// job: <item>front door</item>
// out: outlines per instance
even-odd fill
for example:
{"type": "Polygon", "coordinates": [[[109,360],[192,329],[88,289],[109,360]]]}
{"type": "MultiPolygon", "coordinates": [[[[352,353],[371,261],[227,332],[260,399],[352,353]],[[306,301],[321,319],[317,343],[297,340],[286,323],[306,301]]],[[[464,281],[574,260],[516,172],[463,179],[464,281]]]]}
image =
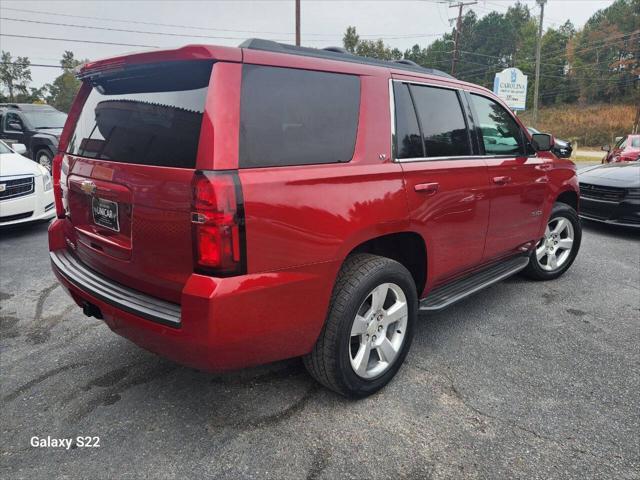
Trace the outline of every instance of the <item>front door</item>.
{"type": "Polygon", "coordinates": [[[2,121],[2,139],[9,144],[18,143],[24,144],[28,147],[25,136],[25,125],[20,115],[17,113],[8,111],[4,114],[2,121]]]}
{"type": "Polygon", "coordinates": [[[538,158],[528,144],[525,134],[510,112],[493,99],[477,94],[470,94],[470,101],[474,113],[475,123],[479,127],[491,184],[491,205],[489,225],[484,256],[484,260],[489,261],[515,252],[529,242],[536,241],[541,228],[543,205],[548,194],[548,179],[547,170],[552,166],[547,159],[538,158]]]}

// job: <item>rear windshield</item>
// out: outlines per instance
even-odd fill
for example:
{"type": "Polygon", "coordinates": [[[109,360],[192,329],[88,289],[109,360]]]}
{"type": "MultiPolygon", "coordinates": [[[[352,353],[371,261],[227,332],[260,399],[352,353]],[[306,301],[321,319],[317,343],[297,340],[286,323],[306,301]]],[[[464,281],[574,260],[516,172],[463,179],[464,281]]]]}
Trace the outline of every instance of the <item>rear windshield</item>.
{"type": "Polygon", "coordinates": [[[205,61],[189,61],[130,67],[114,74],[104,75],[90,79],[93,87],[84,105],[67,149],[67,153],[85,157],[128,163],[171,167],[194,168],[207,91],[213,62],[205,61]]]}

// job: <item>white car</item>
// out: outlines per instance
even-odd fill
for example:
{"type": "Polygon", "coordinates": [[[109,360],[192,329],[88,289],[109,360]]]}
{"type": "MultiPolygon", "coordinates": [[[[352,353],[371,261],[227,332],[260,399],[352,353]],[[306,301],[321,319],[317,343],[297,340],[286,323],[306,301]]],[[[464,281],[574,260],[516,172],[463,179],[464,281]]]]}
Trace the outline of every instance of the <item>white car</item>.
{"type": "Polygon", "coordinates": [[[40,220],[47,220],[53,218],[56,214],[55,210],[52,179],[47,169],[20,154],[27,152],[23,144],[14,144],[12,149],[0,140],[0,226],[4,226],[40,220]]]}

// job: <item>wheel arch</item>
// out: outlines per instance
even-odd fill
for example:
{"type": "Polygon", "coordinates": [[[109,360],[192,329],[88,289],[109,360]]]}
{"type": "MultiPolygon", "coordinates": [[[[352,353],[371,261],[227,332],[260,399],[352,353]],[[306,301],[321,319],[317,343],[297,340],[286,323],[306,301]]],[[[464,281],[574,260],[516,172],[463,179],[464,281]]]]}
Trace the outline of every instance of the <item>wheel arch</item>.
{"type": "Polygon", "coordinates": [[[365,240],[351,249],[345,257],[345,260],[350,254],[361,253],[369,253],[389,258],[402,264],[411,274],[416,285],[418,298],[420,298],[426,284],[427,276],[427,248],[424,240],[420,234],[412,231],[401,231],[382,235],[365,240]]]}
{"type": "Polygon", "coordinates": [[[578,211],[579,203],[579,197],[578,193],[573,190],[565,190],[558,195],[555,201],[557,203],[563,203],[571,206],[574,210],[578,211]]]}

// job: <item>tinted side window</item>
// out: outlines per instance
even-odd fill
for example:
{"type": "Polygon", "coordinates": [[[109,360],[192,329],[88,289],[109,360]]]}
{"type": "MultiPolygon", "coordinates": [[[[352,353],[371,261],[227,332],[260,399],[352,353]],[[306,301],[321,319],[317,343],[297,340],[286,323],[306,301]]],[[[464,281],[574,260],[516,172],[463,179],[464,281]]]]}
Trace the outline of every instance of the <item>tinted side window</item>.
{"type": "Polygon", "coordinates": [[[360,81],[358,76],[284,68],[244,65],[243,70],[241,106],[239,164],[241,168],[346,162],[350,161],[354,153],[360,102],[360,81]]]}
{"type": "Polygon", "coordinates": [[[457,93],[453,90],[417,85],[411,85],[411,90],[420,122],[424,139],[426,155],[428,157],[441,157],[470,155],[471,151],[468,132],[457,93]]]}
{"type": "Polygon", "coordinates": [[[409,91],[408,85],[403,83],[394,82],[394,95],[395,111],[396,133],[396,158],[400,159],[424,157],[423,145],[415,110],[409,91]]]}
{"type": "Polygon", "coordinates": [[[24,125],[21,118],[18,114],[11,112],[7,112],[5,119],[5,131],[20,131],[24,130],[24,125]],[[20,128],[17,130],[11,126],[9,126],[13,123],[20,125],[20,128]]]}
{"type": "Polygon", "coordinates": [[[477,117],[475,122],[479,125],[481,132],[486,155],[502,155],[521,154],[524,152],[523,143],[523,136],[520,128],[509,112],[496,102],[485,97],[473,94],[471,95],[477,117]]]}

